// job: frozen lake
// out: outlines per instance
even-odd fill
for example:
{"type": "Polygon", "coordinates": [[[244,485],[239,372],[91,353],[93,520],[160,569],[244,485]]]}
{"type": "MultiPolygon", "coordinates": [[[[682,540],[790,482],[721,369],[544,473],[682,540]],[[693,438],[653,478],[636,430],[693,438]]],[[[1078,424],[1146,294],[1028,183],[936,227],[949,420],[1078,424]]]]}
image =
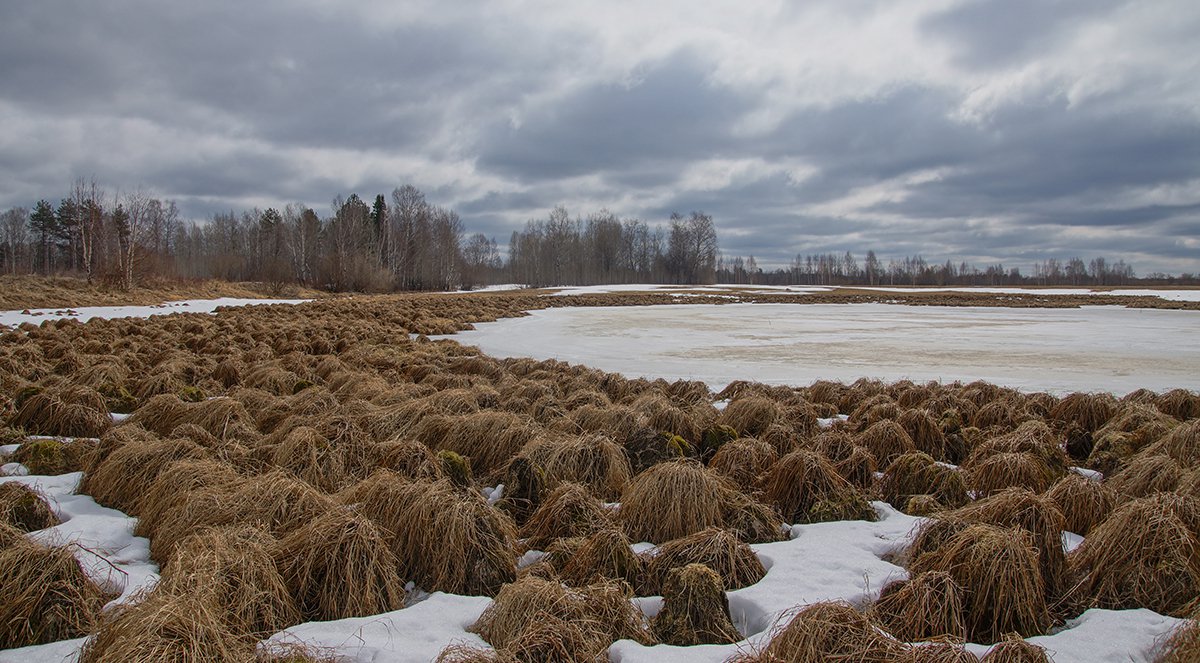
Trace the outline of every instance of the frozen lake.
{"type": "Polygon", "coordinates": [[[880,304],[733,304],[630,307],[578,307],[533,311],[529,317],[479,324],[476,329],[450,337],[497,357],[553,358],[634,376],[703,380],[718,389],[737,378],[769,383],[805,385],[819,379],[850,381],[860,378],[967,381],[979,379],[1031,391],[1062,392],[1108,390],[1121,395],[1142,386],[1159,391],[1176,387],[1200,390],[1200,312],[1095,306],[1078,309],[1019,309],[980,307],[916,307],[880,304]]]}

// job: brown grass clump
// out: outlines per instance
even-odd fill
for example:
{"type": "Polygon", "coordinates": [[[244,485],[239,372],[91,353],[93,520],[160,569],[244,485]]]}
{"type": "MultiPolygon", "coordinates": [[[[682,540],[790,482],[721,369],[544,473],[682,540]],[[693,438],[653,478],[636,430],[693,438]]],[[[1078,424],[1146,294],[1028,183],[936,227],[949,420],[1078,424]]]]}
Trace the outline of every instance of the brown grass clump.
{"type": "Polygon", "coordinates": [[[769,469],[772,464],[778,460],[778,454],[772,445],[752,437],[743,437],[722,445],[709,462],[708,467],[731,480],[744,490],[753,486],[758,478],[769,469]]]}
{"type": "Polygon", "coordinates": [[[904,649],[902,644],[880,632],[865,615],[847,603],[840,601],[830,601],[812,604],[798,610],[784,627],[776,629],[769,643],[763,649],[734,658],[738,663],[822,663],[828,661],[850,663],[884,663],[894,661],[901,655],[904,649]]]}
{"type": "Polygon", "coordinates": [[[983,430],[993,429],[1004,430],[1011,430],[1023,422],[1029,420],[1030,416],[1019,403],[1009,400],[994,400],[980,407],[971,418],[970,422],[973,427],[983,430]]]}
{"type": "Polygon", "coordinates": [[[1003,527],[1018,527],[1029,534],[1038,553],[1038,562],[1047,599],[1055,598],[1066,586],[1066,562],[1062,544],[1064,518],[1053,501],[1023,488],[1011,488],[975,502],[951,513],[951,517],[970,523],[980,523],[1003,527]]]}
{"type": "Polygon", "coordinates": [[[832,462],[834,469],[844,478],[860,490],[867,490],[874,484],[877,465],[874,455],[864,447],[855,445],[853,437],[843,431],[833,430],[822,433],[811,440],[807,446],[823,455],[832,462]]]}
{"type": "Polygon", "coordinates": [[[1116,399],[1109,393],[1082,393],[1076,392],[1061,399],[1050,411],[1050,419],[1064,423],[1074,423],[1086,430],[1094,432],[1100,429],[1113,415],[1116,409],[1116,399]]]}
{"type": "Polygon", "coordinates": [[[668,542],[646,555],[645,573],[638,593],[646,595],[658,594],[665,587],[664,583],[672,570],[692,564],[702,564],[717,574],[724,589],[731,590],[740,589],[758,582],[765,576],[766,570],[751,548],[726,529],[711,528],[668,542]]]}
{"type": "Polygon", "coordinates": [[[1044,492],[1061,476],[1036,455],[1028,452],[996,452],[970,459],[963,466],[964,477],[969,488],[981,496],[990,495],[1014,487],[1024,487],[1039,492],[1044,492]]]}
{"type": "Polygon", "coordinates": [[[334,509],[284,537],[273,554],[282,577],[305,619],[319,621],[373,615],[402,608],[405,599],[404,582],[397,573],[398,563],[377,526],[366,518],[348,511],[334,509]]]}
{"type": "Polygon", "coordinates": [[[0,550],[0,596],[5,597],[0,603],[0,648],[7,649],[51,642],[83,636],[93,629],[100,609],[106,600],[101,590],[86,574],[69,548],[51,548],[25,542],[0,550]]]}
{"type": "Polygon", "coordinates": [[[434,482],[422,481],[409,482],[395,476],[378,473],[338,496],[343,503],[351,504],[380,525],[386,541],[394,552],[402,575],[426,591],[438,591],[474,595],[492,595],[505,583],[514,579],[517,554],[515,526],[506,514],[490,505],[476,492],[459,490],[446,480],[434,482]]]}
{"type": "Polygon", "coordinates": [[[596,532],[581,542],[568,559],[555,565],[563,582],[572,586],[584,586],[602,580],[621,580],[627,582],[632,588],[641,585],[644,563],[643,559],[632,551],[629,540],[621,529],[609,527],[596,532]]]}
{"type": "Polygon", "coordinates": [[[739,538],[751,542],[779,540],[782,523],[778,515],[748,496],[738,492],[735,486],[725,478],[694,461],[682,460],[657,465],[637,476],[623,494],[617,520],[632,540],[661,543],[686,536],[710,527],[725,527],[738,533],[739,538]]]}
{"type": "Polygon", "coordinates": [[[580,588],[569,588],[556,581],[527,576],[517,581],[504,585],[494,601],[468,629],[477,633],[503,655],[515,653],[515,649],[536,641],[541,658],[522,658],[518,660],[583,661],[601,660],[611,643],[618,639],[628,638],[647,643],[651,641],[643,615],[629,601],[629,587],[620,583],[599,583],[580,588]],[[548,622],[556,626],[569,625],[565,628],[544,629],[540,626],[548,622]]]}
{"type": "Polygon", "coordinates": [[[252,523],[279,537],[289,533],[320,517],[334,508],[333,501],[307,484],[281,471],[273,471],[242,481],[222,501],[235,522],[252,523]]]}
{"type": "Polygon", "coordinates": [[[875,458],[877,467],[884,471],[897,457],[916,450],[914,443],[906,431],[896,421],[884,420],[874,424],[855,437],[855,444],[867,448],[875,458]]]}
{"type": "Polygon", "coordinates": [[[908,647],[897,660],[898,663],[979,663],[979,658],[960,644],[954,644],[946,642],[931,642],[908,647]]]}
{"type": "Polygon", "coordinates": [[[23,532],[33,532],[58,525],[60,522],[47,500],[40,492],[21,483],[15,482],[0,483],[0,522],[11,526],[23,532]]]}
{"type": "Polygon", "coordinates": [[[968,640],[984,644],[998,641],[1007,633],[1016,632],[1025,636],[1042,634],[1050,624],[1041,574],[1038,563],[1038,553],[1029,534],[1018,528],[1005,529],[991,525],[973,524],[964,528],[935,549],[921,554],[911,563],[910,572],[916,575],[932,570],[947,573],[963,590],[963,619],[968,640]]]}
{"type": "Polygon", "coordinates": [[[997,644],[981,659],[981,663],[1052,663],[1044,647],[1030,643],[1014,634],[1010,634],[997,644]]]}
{"type": "Polygon", "coordinates": [[[26,467],[31,475],[58,475],[81,469],[80,450],[83,444],[76,446],[75,442],[67,443],[57,439],[43,438],[26,439],[14,453],[12,461],[20,463],[26,467]]]}
{"type": "Polygon", "coordinates": [[[545,488],[552,489],[565,481],[585,485],[599,498],[608,501],[617,500],[628,484],[632,474],[632,469],[622,448],[611,439],[601,434],[537,439],[530,443],[519,453],[542,471],[545,488]]]}
{"type": "Polygon", "coordinates": [[[1185,467],[1191,469],[1200,468],[1200,419],[1187,422],[1176,427],[1158,441],[1147,448],[1146,452],[1164,455],[1175,460],[1185,467]]]}
{"type": "Polygon", "coordinates": [[[778,508],[787,523],[805,523],[852,519],[875,520],[876,514],[859,491],[835,471],[827,459],[818,453],[801,449],[786,455],[778,461],[764,478],[763,487],[767,499],[778,508]]]}
{"type": "Polygon", "coordinates": [[[1086,535],[1097,525],[1102,522],[1109,516],[1117,502],[1117,495],[1111,488],[1103,483],[1091,480],[1072,472],[1056,483],[1044,496],[1054,502],[1064,516],[1064,529],[1080,535],[1086,535]]]}
{"type": "Polygon", "coordinates": [[[1200,592],[1200,503],[1194,498],[1164,493],[1135,500],[1117,508],[1110,517],[1100,524],[1068,558],[1072,570],[1083,578],[1083,592],[1093,599],[1098,607],[1116,609],[1144,607],[1163,614],[1181,615],[1200,592]]]}
{"type": "Polygon", "coordinates": [[[1152,454],[1140,454],[1120,470],[1105,480],[1105,484],[1120,495],[1127,498],[1137,498],[1144,497],[1160,492],[1170,492],[1176,490],[1185,476],[1185,470],[1171,457],[1152,454]]]}
{"type": "Polygon", "coordinates": [[[227,629],[222,618],[224,606],[212,601],[198,601],[164,592],[153,592],[137,604],[122,607],[106,616],[94,636],[85,643],[80,655],[80,663],[105,663],[109,661],[137,661],[141,663],[222,663],[230,661],[253,661],[255,653],[255,640],[236,635],[227,629]]]}
{"type": "Polygon", "coordinates": [[[970,500],[961,474],[956,470],[937,463],[926,453],[917,452],[902,455],[895,460],[883,475],[878,484],[878,491],[882,498],[897,509],[904,509],[911,498],[920,495],[927,495],[933,498],[944,508],[953,509],[964,505],[970,500]]]}
{"type": "Polygon", "coordinates": [[[651,628],[656,638],[663,643],[678,646],[687,646],[705,644],[728,644],[736,642],[743,638],[731,622],[727,600],[720,575],[703,564],[690,564],[681,567],[671,569],[663,583],[663,604],[660,611],[651,622],[651,628]]]}
{"type": "Polygon", "coordinates": [[[719,423],[730,427],[742,435],[754,436],[763,433],[770,425],[785,421],[785,415],[782,407],[772,399],[758,395],[748,395],[729,402],[718,419],[719,423]]]}
{"type": "Polygon", "coordinates": [[[202,447],[190,442],[174,440],[137,444],[125,444],[116,449],[90,472],[85,473],[81,486],[81,491],[93,496],[96,501],[131,515],[140,515],[149,488],[158,475],[173,462],[186,459],[197,460],[205,458],[208,454],[202,447]]]}
{"type": "Polygon", "coordinates": [[[481,475],[500,469],[530,441],[537,432],[537,427],[528,419],[508,412],[487,410],[458,415],[447,415],[435,414],[424,417],[410,433],[416,439],[436,450],[451,450],[470,459],[474,473],[481,475]]]}
{"type": "Polygon", "coordinates": [[[113,424],[105,398],[94,390],[86,387],[69,387],[64,389],[49,389],[35,393],[22,401],[10,421],[10,425],[20,427],[32,434],[72,437],[98,437],[113,424]]]}
{"type": "Polygon", "coordinates": [[[1,520],[0,521],[0,550],[19,544],[26,541],[25,532],[1,520]]]}
{"type": "Polygon", "coordinates": [[[275,542],[270,536],[251,527],[230,527],[203,530],[183,540],[176,548],[176,553],[164,567],[158,591],[191,597],[195,600],[214,600],[225,609],[223,616],[224,623],[232,632],[263,637],[300,622],[300,611],[273,560],[270,548],[275,542]]]}
{"type": "Polygon", "coordinates": [[[317,430],[307,426],[298,426],[289,431],[274,449],[272,460],[274,465],[324,492],[334,492],[346,484],[349,479],[346,456],[343,450],[337,447],[317,430]]]}
{"type": "Polygon", "coordinates": [[[440,464],[435,453],[421,442],[410,439],[399,439],[380,443],[374,447],[374,465],[379,468],[390,470],[406,478],[413,480],[428,480],[433,481],[443,477],[440,464]]]}
{"type": "Polygon", "coordinates": [[[156,541],[159,526],[181,512],[194,493],[207,489],[219,487],[226,488],[236,486],[242,478],[227,464],[209,460],[180,460],[172,463],[162,470],[149,486],[142,501],[143,507],[134,534],[156,541]]]}
{"type": "Polygon", "coordinates": [[[585,487],[575,483],[563,483],[552,491],[520,530],[520,534],[529,549],[543,549],[556,539],[588,536],[610,525],[611,519],[601,502],[589,493],[585,487]]]}
{"type": "Polygon", "coordinates": [[[910,579],[892,582],[883,588],[879,598],[872,606],[869,612],[870,617],[901,642],[912,642],[945,639],[962,642],[966,634],[963,618],[963,590],[948,573],[929,570],[910,579]]]}
{"type": "Polygon", "coordinates": [[[936,460],[944,460],[946,440],[938,421],[934,417],[932,413],[923,409],[910,409],[901,413],[897,422],[909,435],[918,451],[924,452],[936,460]]]}
{"type": "Polygon", "coordinates": [[[1190,419],[1200,418],[1200,394],[1183,389],[1173,389],[1153,399],[1155,407],[1164,413],[1182,421],[1186,421],[1190,419]]]}
{"type": "Polygon", "coordinates": [[[1169,638],[1161,645],[1154,663],[1190,663],[1200,659],[1200,621],[1193,617],[1174,629],[1169,638]]]}

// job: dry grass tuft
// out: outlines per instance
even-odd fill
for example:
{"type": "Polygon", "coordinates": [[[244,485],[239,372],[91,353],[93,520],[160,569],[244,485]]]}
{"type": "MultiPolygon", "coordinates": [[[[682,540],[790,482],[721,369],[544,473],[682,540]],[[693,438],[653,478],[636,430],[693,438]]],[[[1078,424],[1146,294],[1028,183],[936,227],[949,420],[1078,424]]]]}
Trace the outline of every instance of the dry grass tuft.
{"type": "Polygon", "coordinates": [[[1015,634],[1008,634],[1002,641],[997,644],[981,659],[981,663],[1050,663],[1051,659],[1044,648],[1028,642],[1015,634]]]}
{"type": "MultiPolygon", "coordinates": [[[[642,581],[644,563],[643,559],[632,551],[630,542],[621,529],[609,527],[596,532],[574,547],[569,557],[555,566],[562,581],[571,586],[584,586],[602,580],[621,580],[633,587],[639,587],[642,581]]],[[[550,557],[555,549],[552,545],[550,557]]]]}
{"type": "Polygon", "coordinates": [[[765,432],[767,428],[773,424],[786,421],[783,408],[773,400],[764,396],[751,394],[731,400],[723,411],[718,419],[719,424],[729,426],[741,435],[755,436],[765,432]]]}
{"type": "Polygon", "coordinates": [[[622,583],[599,583],[576,589],[569,588],[556,581],[527,576],[518,581],[504,585],[494,601],[468,630],[477,633],[503,655],[511,654],[531,641],[539,643],[538,651],[544,656],[547,651],[554,653],[547,658],[531,659],[562,661],[579,660],[588,661],[602,659],[609,645],[617,639],[629,638],[645,643],[651,641],[644,617],[630,601],[630,588],[622,583]],[[541,626],[548,622],[556,626],[567,624],[566,628],[546,629],[541,626]]]}
{"type": "Polygon", "coordinates": [[[200,460],[208,457],[208,452],[196,444],[180,440],[153,441],[145,444],[123,444],[98,463],[93,470],[85,473],[81,486],[81,491],[93,496],[96,501],[131,515],[140,515],[151,484],[171,463],[181,460],[200,460]]]}
{"type": "Polygon", "coordinates": [[[1056,504],[1052,500],[1023,488],[1011,488],[951,512],[950,517],[969,523],[978,523],[1004,527],[1017,527],[1029,534],[1038,553],[1038,560],[1042,581],[1048,600],[1055,599],[1066,586],[1066,562],[1062,544],[1064,519],[1056,504]]]}
{"type": "Polygon", "coordinates": [[[379,468],[390,470],[411,480],[426,480],[433,481],[444,477],[436,455],[429,447],[418,441],[410,439],[398,439],[380,443],[374,447],[374,465],[379,468]]]}
{"type": "Polygon", "coordinates": [[[1064,529],[1080,535],[1086,535],[1109,516],[1117,502],[1117,495],[1111,488],[1103,483],[1094,481],[1072,472],[1056,483],[1044,496],[1054,502],[1064,516],[1064,529]]]}
{"type": "Polygon", "coordinates": [[[865,615],[849,604],[841,601],[830,601],[812,604],[796,611],[785,626],[776,628],[768,644],[760,650],[739,656],[733,660],[739,663],[821,663],[829,661],[848,663],[885,663],[897,660],[905,650],[902,644],[880,632],[865,615]]]}
{"type": "Polygon", "coordinates": [[[1125,498],[1137,498],[1144,497],[1160,492],[1172,492],[1178,488],[1185,475],[1185,470],[1171,457],[1149,453],[1143,453],[1138,455],[1120,470],[1104,481],[1106,485],[1125,498]]]}
{"type": "Polygon", "coordinates": [[[1190,419],[1200,418],[1200,394],[1183,389],[1173,389],[1153,399],[1155,407],[1164,413],[1182,421],[1186,421],[1190,419]]]}
{"type": "Polygon", "coordinates": [[[458,489],[446,480],[434,482],[420,481],[410,482],[393,474],[378,473],[338,496],[343,503],[353,504],[382,528],[386,540],[395,554],[402,575],[426,591],[443,591],[468,595],[494,594],[502,584],[514,579],[517,554],[515,527],[507,515],[486,503],[478,493],[458,489]]]}
{"type": "Polygon", "coordinates": [[[1147,448],[1146,453],[1154,453],[1164,455],[1175,460],[1185,467],[1191,469],[1200,468],[1200,419],[1181,424],[1147,448]]]}
{"type": "Polygon", "coordinates": [[[945,460],[946,442],[945,436],[937,420],[932,413],[924,409],[910,409],[903,412],[896,421],[908,434],[912,440],[917,450],[927,454],[936,460],[945,460]]]}
{"type": "Polygon", "coordinates": [[[1116,408],[1116,399],[1109,393],[1081,393],[1077,392],[1063,398],[1050,410],[1050,419],[1064,423],[1074,423],[1086,430],[1094,432],[1100,429],[1114,415],[1116,408]]]}
{"type": "Polygon", "coordinates": [[[1138,499],[1118,507],[1109,518],[1094,528],[1085,541],[1068,556],[1072,570],[1083,578],[1083,592],[1093,599],[1098,607],[1114,609],[1147,608],[1163,614],[1179,615],[1200,593],[1200,503],[1194,498],[1164,493],[1138,499]]]}
{"type": "Polygon", "coordinates": [[[349,480],[346,455],[344,449],[337,447],[316,429],[308,426],[298,426],[288,431],[274,449],[272,460],[274,465],[326,493],[334,492],[344,486],[349,480]]]}
{"type": "Polygon", "coordinates": [[[49,548],[23,541],[0,551],[0,596],[5,597],[0,604],[0,648],[6,649],[46,643],[83,636],[92,631],[100,610],[106,599],[101,590],[86,574],[69,548],[49,548]]]}
{"type": "Polygon", "coordinates": [[[946,642],[933,642],[910,646],[903,652],[897,660],[898,663],[979,663],[979,658],[960,644],[954,644],[946,642]]]}
{"type": "Polygon", "coordinates": [[[405,599],[404,582],[397,572],[399,565],[378,527],[368,519],[351,511],[334,509],[283,537],[273,554],[281,575],[305,619],[319,621],[373,615],[402,608],[405,599]]]}
{"type": "Polygon", "coordinates": [[[867,448],[875,458],[877,467],[884,471],[898,456],[916,451],[913,441],[907,432],[897,422],[890,420],[883,420],[873,424],[855,437],[855,444],[867,448]]]}
{"type": "Polygon", "coordinates": [[[764,478],[763,485],[766,498],[779,509],[787,523],[806,523],[856,519],[873,520],[877,516],[863,495],[839,474],[824,456],[816,452],[800,449],[785,456],[778,461],[764,478]]]}
{"type": "Polygon", "coordinates": [[[917,575],[908,580],[895,581],[884,587],[879,598],[871,607],[868,615],[892,635],[903,642],[913,642],[944,639],[962,642],[966,634],[963,618],[963,590],[948,573],[929,571],[917,575]]]}
{"type": "Polygon", "coordinates": [[[670,569],[663,583],[663,604],[660,611],[650,623],[655,637],[663,643],[678,646],[688,646],[706,644],[728,644],[736,642],[742,638],[732,623],[729,612],[728,603],[720,575],[703,564],[697,563],[670,569]]]}
{"type": "Polygon", "coordinates": [[[897,509],[904,509],[912,498],[921,495],[926,495],[934,499],[942,508],[953,509],[964,505],[970,500],[961,474],[955,469],[938,464],[931,456],[921,452],[904,454],[897,458],[883,475],[878,484],[878,491],[882,498],[897,509]]]}
{"type": "Polygon", "coordinates": [[[772,445],[752,437],[743,437],[722,445],[709,462],[708,467],[731,480],[743,489],[750,489],[762,474],[766,472],[778,459],[778,454],[772,445]]]}
{"type": "Polygon", "coordinates": [[[589,493],[586,487],[572,483],[562,483],[550,493],[520,530],[520,535],[528,548],[543,550],[556,539],[589,536],[611,525],[611,518],[601,502],[589,493]]]}
{"type": "Polygon", "coordinates": [[[59,389],[48,389],[34,394],[22,400],[10,420],[10,425],[22,428],[31,434],[71,437],[98,437],[113,424],[105,398],[93,389],[78,386],[59,389]]]}
{"type": "Polygon", "coordinates": [[[264,637],[301,621],[300,612],[270,553],[275,541],[269,535],[251,527],[230,527],[203,530],[183,540],[176,548],[176,553],[164,567],[158,591],[199,600],[203,597],[214,599],[225,609],[221,619],[232,632],[264,637]]]}
{"type": "MultiPolygon", "coordinates": [[[[143,506],[134,534],[151,539],[162,550],[159,529],[161,525],[172,520],[185,510],[187,504],[194,494],[207,489],[232,488],[240,483],[241,477],[227,464],[209,460],[180,460],[172,463],[162,470],[149,486],[142,501],[143,506]]],[[[178,542],[172,540],[171,547],[178,542]]]]}
{"type": "Polygon", "coordinates": [[[539,428],[528,418],[502,411],[480,411],[463,414],[429,414],[408,434],[435,450],[449,450],[470,458],[474,473],[482,476],[504,467],[511,458],[537,434],[539,428]]]}
{"type": "Polygon", "coordinates": [[[1161,646],[1154,663],[1191,663],[1200,659],[1200,621],[1193,617],[1174,629],[1169,637],[1161,646]]]}
{"type": "Polygon", "coordinates": [[[0,522],[11,526],[23,532],[33,532],[58,525],[60,521],[47,500],[39,491],[17,482],[0,482],[0,522]]]}
{"type": "Polygon", "coordinates": [[[105,663],[109,661],[136,661],[140,663],[222,663],[230,661],[253,661],[255,653],[255,640],[234,634],[225,625],[221,614],[225,608],[215,601],[197,601],[190,597],[182,597],[155,591],[136,604],[119,608],[105,617],[93,637],[85,643],[80,656],[80,663],[105,663]]]}
{"type": "Polygon", "coordinates": [[[552,489],[565,481],[585,485],[600,499],[610,501],[618,499],[630,481],[632,469],[623,449],[610,438],[601,433],[560,438],[543,438],[532,441],[521,450],[519,457],[526,458],[542,472],[545,488],[552,489]]]}
{"type": "Polygon", "coordinates": [[[1007,633],[1016,632],[1026,636],[1041,634],[1049,627],[1050,621],[1039,564],[1039,557],[1031,536],[1019,528],[1008,529],[984,524],[972,524],[963,528],[939,546],[916,557],[909,569],[915,576],[932,570],[947,573],[963,589],[963,619],[968,640],[984,644],[998,641],[1007,633]]]}
{"type": "Polygon", "coordinates": [[[617,519],[632,540],[662,543],[698,532],[710,527],[724,527],[738,532],[739,537],[748,542],[779,540],[782,521],[771,510],[738,492],[735,486],[720,475],[690,459],[658,464],[636,476],[622,496],[617,519]]]}
{"type": "Polygon", "coordinates": [[[986,496],[1014,487],[1025,487],[1040,493],[1046,491],[1062,474],[1057,472],[1042,459],[1033,453],[1017,451],[1018,452],[994,452],[978,456],[972,456],[962,467],[967,486],[979,496],[986,496]]]}
{"type": "Polygon", "coordinates": [[[725,590],[741,589],[758,582],[765,576],[766,570],[752,549],[727,530],[711,528],[668,542],[645,556],[646,562],[642,585],[638,588],[641,595],[658,595],[672,570],[692,564],[702,564],[717,574],[725,590]]]}

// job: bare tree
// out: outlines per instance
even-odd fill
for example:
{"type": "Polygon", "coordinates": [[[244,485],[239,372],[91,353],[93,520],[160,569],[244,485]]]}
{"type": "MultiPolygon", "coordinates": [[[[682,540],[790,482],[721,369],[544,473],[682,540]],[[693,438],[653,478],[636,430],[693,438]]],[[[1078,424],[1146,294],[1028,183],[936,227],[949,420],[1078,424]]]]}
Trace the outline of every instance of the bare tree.
{"type": "Polygon", "coordinates": [[[3,251],[0,255],[0,271],[6,271],[11,274],[17,274],[20,263],[25,256],[28,242],[27,223],[29,216],[28,210],[22,207],[14,207],[4,212],[1,230],[3,234],[3,251]]]}

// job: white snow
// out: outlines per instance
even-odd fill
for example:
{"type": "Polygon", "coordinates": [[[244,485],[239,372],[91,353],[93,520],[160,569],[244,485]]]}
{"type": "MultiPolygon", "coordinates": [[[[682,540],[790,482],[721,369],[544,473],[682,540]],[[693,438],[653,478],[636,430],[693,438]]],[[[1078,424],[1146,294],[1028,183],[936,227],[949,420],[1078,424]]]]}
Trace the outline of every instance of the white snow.
{"type": "Polygon", "coordinates": [[[680,305],[635,307],[571,307],[532,311],[529,316],[476,324],[476,329],[448,336],[497,357],[553,358],[632,376],[703,380],[717,390],[735,379],[753,379],[764,383],[806,385],[818,379],[852,381],[861,377],[923,381],[984,380],[1025,390],[1055,392],[1106,390],[1121,394],[1143,387],[1160,391],[1177,387],[1200,389],[1200,344],[1193,342],[1200,329],[1200,312],[1109,307],[1065,309],[906,306],[882,304],[758,304],[680,305]]]}
{"type": "Polygon", "coordinates": [[[289,628],[273,636],[259,647],[269,648],[278,643],[305,644],[336,653],[350,661],[365,663],[404,662],[428,662],[434,660],[444,647],[457,643],[488,648],[487,644],[478,636],[466,631],[466,627],[473,623],[491,602],[490,598],[462,596],[437,592],[430,595],[426,600],[400,610],[374,616],[323,622],[312,622],[289,628]]]}
{"type": "Polygon", "coordinates": [[[735,291],[751,294],[792,294],[799,295],[832,291],[834,287],[814,286],[778,286],[735,284],[718,284],[707,286],[651,284],[612,284],[609,285],[584,286],[561,288],[549,295],[554,296],[619,293],[650,292],[664,294],[682,294],[699,292],[720,293],[735,291]]]}
{"type": "Polygon", "coordinates": [[[186,312],[199,313],[213,313],[218,307],[263,305],[272,304],[296,304],[312,301],[305,299],[263,299],[227,298],[185,300],[145,306],[112,306],[61,308],[27,309],[28,313],[20,310],[0,311],[0,326],[16,326],[26,322],[40,324],[45,321],[70,317],[85,322],[94,318],[108,319],[127,318],[143,318],[152,316],[186,312]]]}
{"type": "Polygon", "coordinates": [[[83,473],[77,472],[56,476],[32,476],[0,477],[0,482],[20,482],[44,494],[62,523],[56,526],[30,533],[29,539],[51,546],[69,545],[85,572],[104,589],[118,595],[108,606],[126,602],[136,593],[157,583],[159,567],[149,558],[149,540],[133,535],[137,520],[119,511],[98,505],[90,496],[76,494],[83,473]]]}
{"type": "MultiPolygon", "coordinates": [[[[1027,638],[1029,642],[1044,647],[1054,663],[1124,663],[1153,661],[1156,648],[1182,620],[1161,615],[1146,609],[1117,610],[1090,609],[1076,619],[1068,621],[1065,629],[1054,634],[1027,638]]],[[[981,657],[992,647],[972,644],[967,648],[981,657]]]]}

